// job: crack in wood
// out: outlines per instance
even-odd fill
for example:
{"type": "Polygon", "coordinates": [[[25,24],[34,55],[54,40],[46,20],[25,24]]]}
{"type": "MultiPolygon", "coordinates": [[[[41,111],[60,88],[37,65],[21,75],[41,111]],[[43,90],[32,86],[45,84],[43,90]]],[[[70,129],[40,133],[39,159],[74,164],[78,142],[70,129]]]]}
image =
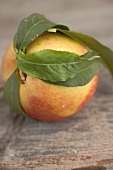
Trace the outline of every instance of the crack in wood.
{"type": "Polygon", "coordinates": [[[113,164],[113,159],[104,159],[99,161],[98,160],[97,165],[101,166],[105,165],[103,166],[113,164]]]}
{"type": "Polygon", "coordinates": [[[75,168],[70,170],[106,170],[106,167],[102,166],[85,166],[87,167],[75,168]]]}
{"type": "Polygon", "coordinates": [[[90,166],[78,168],[71,169],[74,170],[106,170],[106,167],[105,166],[113,164],[113,159],[102,159],[104,160],[97,161],[97,165],[95,166],[90,166]]]}

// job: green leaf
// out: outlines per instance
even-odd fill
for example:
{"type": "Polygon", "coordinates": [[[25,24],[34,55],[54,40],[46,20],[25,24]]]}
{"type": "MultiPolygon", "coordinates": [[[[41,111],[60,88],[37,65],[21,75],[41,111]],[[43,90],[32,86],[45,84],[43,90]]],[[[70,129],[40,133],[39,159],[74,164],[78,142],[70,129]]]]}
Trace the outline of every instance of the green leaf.
{"type": "Polygon", "coordinates": [[[32,41],[38,36],[45,32],[46,31],[54,27],[55,26],[57,26],[57,28],[62,29],[69,30],[67,26],[62,25],[58,25],[52,22],[45,18],[46,17],[37,13],[35,13],[33,14],[28,17],[23,19],[20,24],[17,32],[15,35],[14,40],[14,48],[19,50],[23,50],[23,48],[24,48],[32,41]]]}
{"type": "Polygon", "coordinates": [[[69,31],[69,27],[68,27],[64,25],[57,25],[52,28],[59,29],[60,29],[69,31]]]}
{"type": "Polygon", "coordinates": [[[40,35],[47,30],[55,26],[56,24],[46,19],[44,16],[37,13],[35,13],[26,18],[22,20],[20,24],[17,32],[14,38],[14,47],[18,49],[22,49],[29,44],[32,40],[36,38],[36,36],[39,36],[40,35]]]}
{"type": "Polygon", "coordinates": [[[54,82],[46,81],[45,82],[56,85],[63,86],[72,87],[79,86],[83,86],[90,82],[93,77],[97,74],[98,74],[99,70],[100,70],[100,66],[98,61],[96,59],[96,61],[91,64],[93,65],[91,65],[85,69],[84,69],[77,74],[74,78],[71,78],[65,81],[58,82],[54,82]]]}
{"type": "Polygon", "coordinates": [[[15,112],[24,116],[24,117],[28,117],[28,115],[24,112],[23,111],[20,106],[19,99],[19,89],[20,79],[18,75],[18,71],[17,70],[15,71],[14,72],[7,81],[4,89],[4,95],[5,99],[9,106],[11,110],[15,112]]]}
{"type": "MultiPolygon", "coordinates": [[[[92,68],[92,64],[96,61],[98,61],[98,57],[100,57],[95,55],[97,54],[91,51],[80,57],[80,56],[74,53],[62,51],[48,50],[43,50],[38,52],[30,54],[18,53],[17,54],[18,66],[23,72],[32,77],[39,78],[43,80],[45,80],[53,82],[65,81],[71,78],[74,78],[77,74],[85,69],[90,68],[92,68]],[[92,55],[93,53],[93,57],[92,55]]],[[[95,70],[94,72],[90,73],[90,74],[94,75],[95,70]]],[[[93,71],[93,70],[94,69],[90,70],[93,71]]]]}
{"type": "Polygon", "coordinates": [[[101,59],[106,66],[107,66],[113,76],[113,51],[109,48],[103,45],[95,39],[94,38],[87,35],[85,35],[81,33],[68,31],[67,30],[57,29],[61,32],[67,35],[75,40],[77,40],[81,42],[91,49],[97,52],[101,58],[101,59]]]}

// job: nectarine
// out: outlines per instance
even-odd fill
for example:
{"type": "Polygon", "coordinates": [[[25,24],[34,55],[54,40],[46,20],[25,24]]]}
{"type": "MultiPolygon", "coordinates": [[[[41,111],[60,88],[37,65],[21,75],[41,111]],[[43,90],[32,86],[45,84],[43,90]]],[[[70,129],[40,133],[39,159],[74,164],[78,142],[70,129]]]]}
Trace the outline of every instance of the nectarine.
{"type": "MultiPolygon", "coordinates": [[[[19,94],[20,98],[20,104],[24,112],[33,118],[38,120],[47,121],[55,121],[62,120],[76,113],[85,106],[85,105],[91,98],[96,90],[98,80],[98,76],[97,75],[93,77],[91,81],[87,84],[83,86],[71,87],[60,86],[52,84],[47,83],[37,78],[33,78],[27,75],[26,79],[24,84],[20,84],[19,94]]],[[[53,33],[45,32],[29,44],[26,49],[26,53],[28,54],[45,49],[51,49],[61,51],[67,51],[76,53],[80,55],[81,55],[87,52],[88,50],[84,45],[63,34],[64,33],[57,33],[59,32],[53,33]]],[[[12,73],[16,67],[16,59],[12,45],[11,45],[6,52],[3,58],[2,67],[2,79],[4,84],[12,73]]],[[[21,79],[23,79],[21,70],[19,70],[19,74],[21,79]]]]}

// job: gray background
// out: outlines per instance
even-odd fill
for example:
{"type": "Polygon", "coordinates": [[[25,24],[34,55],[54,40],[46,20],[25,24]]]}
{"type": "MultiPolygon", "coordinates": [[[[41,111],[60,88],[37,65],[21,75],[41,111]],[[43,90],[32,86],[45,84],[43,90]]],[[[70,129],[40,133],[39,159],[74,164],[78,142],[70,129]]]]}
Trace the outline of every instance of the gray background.
{"type": "Polygon", "coordinates": [[[19,22],[25,17],[31,14],[32,13],[37,12],[41,14],[43,14],[49,19],[56,22],[57,23],[64,24],[70,26],[71,29],[76,31],[85,33],[93,36],[102,42],[110,47],[113,47],[113,1],[111,0],[31,0],[0,0],[0,61],[5,50],[8,45],[13,39],[14,35],[17,30],[19,22]]]}

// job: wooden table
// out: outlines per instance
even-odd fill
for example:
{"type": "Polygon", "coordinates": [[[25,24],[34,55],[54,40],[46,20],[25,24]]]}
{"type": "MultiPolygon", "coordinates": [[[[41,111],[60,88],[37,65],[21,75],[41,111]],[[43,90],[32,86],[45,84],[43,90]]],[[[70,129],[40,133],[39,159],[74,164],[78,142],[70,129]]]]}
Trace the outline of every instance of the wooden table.
{"type": "MultiPolygon", "coordinates": [[[[0,170],[66,170],[113,170],[113,81],[111,76],[103,66],[100,72],[99,86],[95,95],[88,105],[76,115],[64,121],[55,123],[48,123],[36,122],[32,120],[26,119],[20,116],[15,113],[11,113],[3,97],[3,91],[0,79],[0,170]]],[[[0,0],[0,61],[1,63],[2,56],[7,46],[12,39],[17,29],[19,23],[22,18],[36,11],[45,15],[50,19],[59,23],[70,25],[71,29],[79,31],[93,36],[109,47],[113,48],[113,1],[111,0],[71,0],[59,0],[55,1],[49,0],[42,0],[38,2],[37,0],[30,1],[30,0],[19,1],[11,0],[10,1],[0,0]]]]}

